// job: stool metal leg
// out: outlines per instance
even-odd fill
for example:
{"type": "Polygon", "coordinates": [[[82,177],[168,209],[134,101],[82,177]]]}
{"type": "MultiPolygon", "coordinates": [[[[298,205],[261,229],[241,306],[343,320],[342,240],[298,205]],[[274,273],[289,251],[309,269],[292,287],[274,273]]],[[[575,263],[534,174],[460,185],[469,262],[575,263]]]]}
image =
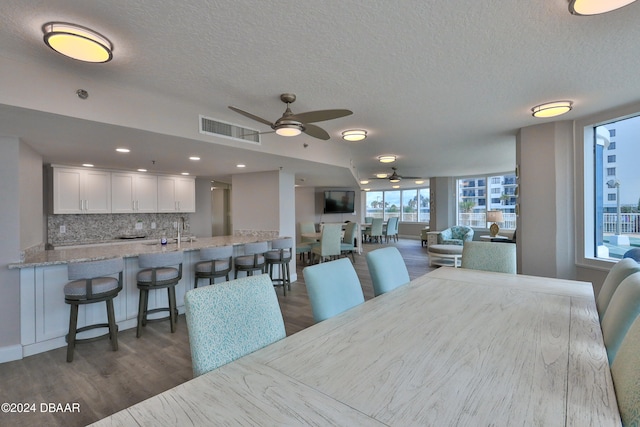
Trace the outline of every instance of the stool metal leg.
{"type": "Polygon", "coordinates": [[[118,343],[117,339],[118,327],[115,321],[115,316],[114,312],[113,299],[106,300],[107,309],[107,313],[109,328],[109,333],[113,351],[118,351],[118,343]]]}
{"type": "Polygon", "coordinates": [[[172,287],[167,288],[168,292],[169,303],[170,319],[171,329],[171,333],[174,333],[176,330],[177,316],[176,309],[176,305],[175,286],[170,286],[172,287]]]}
{"type": "Polygon", "coordinates": [[[69,330],[67,338],[68,345],[67,346],[67,362],[72,362],[73,360],[74,351],[76,334],[78,313],[78,304],[71,304],[70,320],[69,325],[69,330]]]}
{"type": "Polygon", "coordinates": [[[138,319],[136,337],[138,338],[141,336],[142,328],[145,322],[144,321],[146,318],[146,314],[148,295],[148,291],[144,289],[140,289],[138,319]]]}

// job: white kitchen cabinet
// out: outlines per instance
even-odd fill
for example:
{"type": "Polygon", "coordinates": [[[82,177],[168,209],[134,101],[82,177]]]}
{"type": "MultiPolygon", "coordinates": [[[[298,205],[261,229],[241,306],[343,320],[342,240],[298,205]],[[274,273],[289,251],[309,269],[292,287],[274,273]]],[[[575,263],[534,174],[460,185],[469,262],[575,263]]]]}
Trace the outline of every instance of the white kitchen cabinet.
{"type": "Polygon", "coordinates": [[[111,172],[98,170],[74,168],[65,168],[55,167],[53,170],[53,214],[70,214],[111,213],[111,172]]]}
{"type": "Polygon", "coordinates": [[[158,185],[157,176],[153,175],[131,173],[127,172],[111,172],[111,185],[112,201],[111,205],[112,213],[152,213],[157,212],[158,206],[158,185]]]}
{"type": "Polygon", "coordinates": [[[158,212],[195,212],[195,179],[190,177],[168,176],[158,176],[158,212]]]}

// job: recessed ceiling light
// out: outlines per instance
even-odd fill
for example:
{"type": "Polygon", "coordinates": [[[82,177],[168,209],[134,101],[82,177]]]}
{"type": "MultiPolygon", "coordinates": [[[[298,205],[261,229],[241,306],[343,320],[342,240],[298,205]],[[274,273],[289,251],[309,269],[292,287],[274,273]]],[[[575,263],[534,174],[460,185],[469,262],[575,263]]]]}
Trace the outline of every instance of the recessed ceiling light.
{"type": "Polygon", "coordinates": [[[88,28],[73,24],[57,22],[50,22],[43,25],[44,39],[45,44],[55,51],[70,58],[86,62],[101,63],[108,62],[113,58],[112,51],[113,47],[110,41],[100,34],[88,28]]]}
{"type": "Polygon", "coordinates": [[[353,129],[355,130],[347,130],[342,132],[342,137],[344,140],[351,141],[359,141],[364,140],[367,136],[367,131],[365,130],[357,130],[353,129]]]}
{"type": "Polygon", "coordinates": [[[186,176],[190,174],[187,172],[182,172],[181,175],[185,175],[186,176]]]}
{"type": "Polygon", "coordinates": [[[569,5],[569,12],[575,15],[595,15],[604,13],[618,9],[634,2],[636,0],[570,0],[569,5]]]}
{"type": "Polygon", "coordinates": [[[140,169],[137,169],[137,171],[142,172],[147,172],[147,169],[142,168],[138,168],[140,169]]]}
{"type": "Polygon", "coordinates": [[[94,167],[94,165],[89,163],[85,163],[81,166],[88,167],[94,167]]]}
{"type": "Polygon", "coordinates": [[[361,179],[360,184],[367,184],[370,182],[367,180],[362,180],[361,179]]]}
{"type": "Polygon", "coordinates": [[[117,148],[116,151],[118,152],[125,153],[129,153],[130,151],[130,149],[126,148],[117,148]]]}
{"type": "Polygon", "coordinates": [[[547,103],[536,106],[531,109],[533,117],[546,118],[555,117],[566,113],[572,110],[573,101],[556,101],[547,103]]]}
{"type": "Polygon", "coordinates": [[[415,184],[424,184],[425,181],[423,180],[417,180],[416,179],[415,184]]]}
{"type": "Polygon", "coordinates": [[[385,173],[379,173],[375,175],[377,176],[375,177],[380,178],[385,178],[389,175],[385,173]]]}
{"type": "Polygon", "coordinates": [[[200,157],[196,156],[192,156],[188,158],[191,160],[196,161],[200,160],[200,157]]]}
{"type": "Polygon", "coordinates": [[[364,188],[364,191],[370,191],[370,188],[364,188]]]}
{"type": "Polygon", "coordinates": [[[236,167],[241,168],[243,168],[247,166],[244,164],[237,164],[236,167]]]}
{"type": "Polygon", "coordinates": [[[393,184],[392,188],[396,189],[401,187],[398,185],[394,185],[393,184]]]}
{"type": "Polygon", "coordinates": [[[385,155],[381,156],[378,156],[378,158],[379,162],[384,163],[390,163],[396,161],[396,158],[398,158],[394,155],[385,155]]]}

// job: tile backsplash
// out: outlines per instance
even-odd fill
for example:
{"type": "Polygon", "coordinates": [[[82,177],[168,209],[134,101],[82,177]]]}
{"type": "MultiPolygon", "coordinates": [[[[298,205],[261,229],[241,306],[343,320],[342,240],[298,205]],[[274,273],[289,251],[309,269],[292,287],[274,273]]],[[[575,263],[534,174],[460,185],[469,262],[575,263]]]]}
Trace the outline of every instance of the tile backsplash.
{"type": "Polygon", "coordinates": [[[185,227],[180,233],[185,236],[190,235],[189,222],[189,215],[177,213],[150,213],[146,214],[95,214],[47,215],[47,247],[77,244],[94,243],[119,239],[123,237],[133,237],[160,238],[165,234],[168,238],[177,236],[177,230],[174,226],[174,222],[180,224],[183,218],[185,227]]]}

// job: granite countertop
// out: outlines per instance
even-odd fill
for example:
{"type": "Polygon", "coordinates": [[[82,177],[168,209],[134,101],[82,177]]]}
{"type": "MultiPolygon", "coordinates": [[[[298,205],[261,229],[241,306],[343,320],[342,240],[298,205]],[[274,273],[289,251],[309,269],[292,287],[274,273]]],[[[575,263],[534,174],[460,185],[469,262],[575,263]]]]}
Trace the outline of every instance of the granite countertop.
{"type": "Polygon", "coordinates": [[[17,269],[65,264],[71,262],[90,261],[120,257],[126,258],[131,257],[136,257],[141,254],[175,250],[192,251],[208,247],[231,245],[239,245],[261,241],[269,241],[269,238],[261,238],[254,236],[220,236],[216,237],[198,237],[192,242],[182,241],[179,246],[176,242],[165,245],[160,245],[158,240],[111,242],[100,244],[81,245],[70,247],[64,247],[56,249],[38,251],[26,256],[23,262],[8,264],[8,269],[17,269]]]}

